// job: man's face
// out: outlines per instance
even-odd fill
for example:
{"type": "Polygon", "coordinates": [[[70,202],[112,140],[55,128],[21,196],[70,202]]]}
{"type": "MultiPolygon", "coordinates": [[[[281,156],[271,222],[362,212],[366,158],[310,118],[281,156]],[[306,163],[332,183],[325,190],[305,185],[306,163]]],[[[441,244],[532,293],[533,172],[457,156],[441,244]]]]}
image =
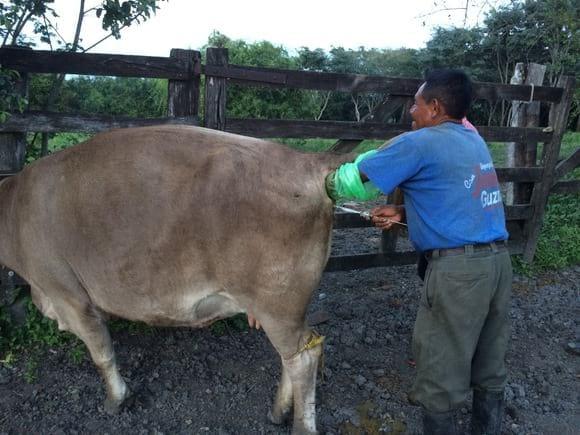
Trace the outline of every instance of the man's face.
{"type": "Polygon", "coordinates": [[[412,125],[412,129],[414,130],[435,125],[436,115],[437,117],[437,111],[435,108],[435,100],[427,103],[423,97],[422,93],[426,83],[423,83],[418,90],[414,98],[414,103],[409,111],[413,120],[412,125]]]}

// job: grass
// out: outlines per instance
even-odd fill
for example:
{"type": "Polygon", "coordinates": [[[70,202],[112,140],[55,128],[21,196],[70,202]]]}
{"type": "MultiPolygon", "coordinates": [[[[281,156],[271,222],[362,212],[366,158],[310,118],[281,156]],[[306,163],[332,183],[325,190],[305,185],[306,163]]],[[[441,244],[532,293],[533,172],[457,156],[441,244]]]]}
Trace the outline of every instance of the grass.
{"type": "Polygon", "coordinates": [[[26,297],[26,318],[23,325],[15,324],[4,307],[0,307],[0,363],[9,366],[15,364],[19,356],[26,350],[26,361],[24,371],[24,377],[27,382],[32,383],[36,381],[38,362],[41,356],[41,351],[46,348],[70,348],[69,354],[74,362],[80,362],[86,353],[84,345],[76,336],[67,332],[59,331],[57,323],[43,316],[34,305],[29,297],[26,297]]]}
{"type": "Polygon", "coordinates": [[[209,327],[213,334],[220,336],[225,335],[226,333],[247,331],[249,328],[246,314],[238,314],[228,318],[217,321],[210,325],[209,327]]]}
{"type": "MultiPolygon", "coordinates": [[[[521,257],[516,256],[514,260],[515,270],[519,273],[528,275],[548,270],[557,270],[572,265],[580,264],[580,193],[566,195],[556,194],[550,195],[547,206],[534,260],[532,264],[526,264],[522,262],[521,257]]],[[[562,139],[560,154],[560,160],[568,157],[580,147],[580,132],[567,132],[562,139]]],[[[565,179],[580,179],[580,166],[566,176],[565,179]]],[[[541,147],[537,154],[541,155],[541,147]]]]}

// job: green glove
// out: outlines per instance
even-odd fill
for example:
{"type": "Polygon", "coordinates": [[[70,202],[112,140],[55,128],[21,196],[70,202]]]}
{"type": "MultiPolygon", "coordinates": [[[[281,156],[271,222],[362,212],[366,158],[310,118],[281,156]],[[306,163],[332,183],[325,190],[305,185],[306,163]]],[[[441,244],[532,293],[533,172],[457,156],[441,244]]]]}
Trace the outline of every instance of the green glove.
{"type": "Polygon", "coordinates": [[[366,201],[376,199],[381,195],[381,191],[370,181],[363,183],[360,177],[360,173],[358,169],[358,163],[376,152],[376,150],[372,150],[358,156],[353,163],[346,163],[342,165],[334,171],[327,175],[325,181],[325,185],[328,196],[334,201],[352,199],[356,199],[366,201]]]}
{"type": "Polygon", "coordinates": [[[354,161],[355,164],[357,164],[361,162],[363,160],[375,154],[378,150],[374,149],[373,149],[358,155],[354,161]]]}

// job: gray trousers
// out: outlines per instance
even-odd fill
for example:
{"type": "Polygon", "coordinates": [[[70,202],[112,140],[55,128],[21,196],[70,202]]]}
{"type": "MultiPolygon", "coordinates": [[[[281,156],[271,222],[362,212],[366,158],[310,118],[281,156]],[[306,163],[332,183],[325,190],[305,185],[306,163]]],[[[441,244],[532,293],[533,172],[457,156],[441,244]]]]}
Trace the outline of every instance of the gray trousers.
{"type": "Polygon", "coordinates": [[[512,279],[511,259],[507,251],[475,251],[468,249],[465,253],[451,256],[438,256],[436,251],[430,260],[426,273],[422,296],[413,334],[413,351],[416,363],[417,375],[409,396],[410,401],[423,407],[430,412],[446,412],[457,408],[465,402],[471,388],[492,391],[503,391],[506,383],[505,357],[510,333],[509,315],[512,279]]]}

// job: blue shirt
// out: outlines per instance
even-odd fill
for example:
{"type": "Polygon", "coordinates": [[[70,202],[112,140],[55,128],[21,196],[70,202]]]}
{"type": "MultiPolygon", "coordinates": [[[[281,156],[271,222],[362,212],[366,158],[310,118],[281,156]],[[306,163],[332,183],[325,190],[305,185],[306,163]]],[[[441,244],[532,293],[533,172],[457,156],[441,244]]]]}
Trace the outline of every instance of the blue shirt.
{"type": "Polygon", "coordinates": [[[403,192],[410,238],[416,249],[422,251],[433,249],[459,247],[467,244],[484,243],[507,239],[504,211],[497,176],[486,144],[478,133],[453,122],[445,122],[437,126],[426,128],[404,134],[394,140],[391,145],[359,162],[358,167],[383,193],[389,193],[399,186],[403,192]]]}

